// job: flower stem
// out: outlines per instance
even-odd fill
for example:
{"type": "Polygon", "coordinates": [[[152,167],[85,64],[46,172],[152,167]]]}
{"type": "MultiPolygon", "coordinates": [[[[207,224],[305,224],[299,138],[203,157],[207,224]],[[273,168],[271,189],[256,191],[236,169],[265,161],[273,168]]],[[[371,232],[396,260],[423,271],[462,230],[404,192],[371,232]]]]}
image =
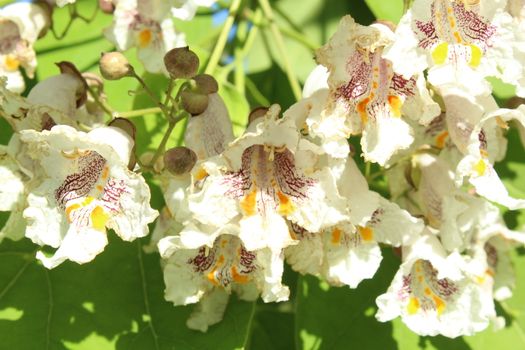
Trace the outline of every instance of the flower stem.
{"type": "Polygon", "coordinates": [[[220,60],[220,58],[224,50],[228,37],[228,35],[232,27],[235,20],[235,17],[239,9],[242,0],[233,0],[230,6],[228,16],[225,22],[216,44],[210,57],[205,70],[204,73],[209,74],[213,74],[220,60]]]}
{"type": "Polygon", "coordinates": [[[118,117],[127,118],[142,116],[148,114],[153,114],[162,113],[162,110],[158,107],[151,107],[153,108],[148,108],[123,112],[117,112],[118,116],[118,117]]]}
{"type": "Polygon", "coordinates": [[[105,113],[109,115],[111,117],[113,117],[113,111],[111,107],[105,102],[101,100],[99,95],[94,90],[91,86],[86,85],[89,93],[93,98],[96,103],[103,109],[105,113]]]}
{"type": "Polygon", "coordinates": [[[266,17],[269,22],[270,30],[278,49],[282,58],[286,74],[290,84],[293,94],[298,101],[302,95],[302,90],[297,78],[294,74],[289,60],[287,55],[287,51],[284,42],[280,29],[277,25],[274,20],[274,16],[272,8],[268,0],[258,0],[261,7],[266,17]]]}

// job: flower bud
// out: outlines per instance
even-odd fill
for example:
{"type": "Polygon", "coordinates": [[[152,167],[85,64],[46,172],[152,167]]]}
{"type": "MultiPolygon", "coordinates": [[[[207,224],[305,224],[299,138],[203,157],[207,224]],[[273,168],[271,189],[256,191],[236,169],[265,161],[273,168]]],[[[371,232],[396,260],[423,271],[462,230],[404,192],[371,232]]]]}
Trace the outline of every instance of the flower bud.
{"type": "Polygon", "coordinates": [[[179,78],[183,78],[187,79],[191,78],[195,76],[199,67],[199,59],[197,55],[187,47],[183,47],[179,48],[175,48],[167,52],[164,57],[164,63],[167,70],[170,75],[170,77],[174,79],[179,78]]]}
{"type": "Polygon", "coordinates": [[[122,53],[118,52],[111,52],[109,53],[102,53],[100,61],[100,70],[101,74],[105,79],[110,80],[117,80],[127,76],[130,76],[132,72],[132,68],[127,59],[122,53]]]}
{"type": "Polygon", "coordinates": [[[186,90],[181,93],[181,99],[184,110],[188,112],[193,116],[201,114],[205,111],[208,106],[209,100],[208,95],[198,93],[186,90]]]}
{"type": "Polygon", "coordinates": [[[248,124],[261,117],[265,117],[263,116],[268,112],[269,108],[267,107],[257,107],[251,111],[248,118],[248,124]]]}
{"type": "Polygon", "coordinates": [[[190,172],[195,164],[197,160],[197,156],[194,151],[186,147],[181,146],[169,149],[164,155],[164,163],[165,167],[171,174],[176,175],[181,175],[190,172]]]}
{"type": "Polygon", "coordinates": [[[113,0],[99,0],[98,3],[99,7],[101,11],[107,14],[113,14],[114,10],[115,10],[115,6],[112,1],[113,0]]]}
{"type": "Polygon", "coordinates": [[[219,88],[217,82],[213,76],[206,74],[199,74],[192,79],[196,82],[196,87],[197,91],[203,94],[208,94],[217,93],[219,88]]]}
{"type": "Polygon", "coordinates": [[[136,148],[136,128],[134,124],[130,120],[123,118],[114,118],[107,126],[115,127],[122,130],[130,136],[133,141],[133,145],[132,150],[128,164],[128,169],[133,170],[136,164],[136,158],[135,154],[136,148]]]}

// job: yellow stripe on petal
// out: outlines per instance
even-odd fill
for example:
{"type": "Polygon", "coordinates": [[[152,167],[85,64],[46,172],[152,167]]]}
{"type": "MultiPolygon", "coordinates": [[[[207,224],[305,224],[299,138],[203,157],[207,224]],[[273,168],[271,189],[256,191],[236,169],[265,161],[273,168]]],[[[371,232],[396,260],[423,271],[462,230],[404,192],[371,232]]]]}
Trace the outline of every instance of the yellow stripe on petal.
{"type": "Polygon", "coordinates": [[[478,175],[479,176],[483,176],[485,173],[487,168],[486,164],[483,159],[481,159],[474,165],[473,169],[478,175]]]}
{"type": "Polygon", "coordinates": [[[246,216],[251,216],[255,214],[256,210],[256,205],[257,189],[253,189],[250,193],[245,196],[244,196],[240,202],[240,206],[246,216]]]}
{"type": "Polygon", "coordinates": [[[420,306],[419,300],[415,297],[410,297],[409,302],[407,308],[408,313],[411,315],[415,314],[419,310],[420,306]]]}
{"type": "Polygon", "coordinates": [[[473,44],[469,45],[469,46],[471,50],[471,57],[469,63],[470,66],[474,68],[478,67],[480,65],[483,54],[482,50],[477,46],[473,44]]]}
{"type": "Polygon", "coordinates": [[[141,31],[138,36],[138,43],[140,48],[144,48],[148,46],[151,43],[153,35],[150,29],[145,29],[141,31]]]}
{"type": "Polygon", "coordinates": [[[109,218],[109,217],[101,206],[96,206],[91,213],[90,218],[91,216],[91,220],[92,226],[93,228],[99,231],[105,231],[106,224],[109,218]]]}
{"type": "Polygon", "coordinates": [[[372,241],[374,236],[373,231],[371,228],[367,227],[358,227],[358,230],[361,236],[364,241],[372,241]]]}
{"type": "Polygon", "coordinates": [[[5,67],[8,72],[12,72],[18,70],[19,66],[20,66],[20,62],[18,59],[11,55],[7,55],[4,60],[4,65],[5,67]]]}
{"type": "Polygon", "coordinates": [[[291,201],[288,196],[287,196],[280,191],[278,191],[277,194],[280,203],[278,209],[279,214],[284,215],[290,215],[295,209],[292,202],[291,201]]]}
{"type": "Polygon", "coordinates": [[[438,149],[442,149],[445,147],[446,141],[449,135],[448,131],[444,131],[442,132],[436,136],[436,147],[440,148],[438,149]]]}
{"type": "Polygon", "coordinates": [[[393,95],[389,95],[388,98],[388,102],[390,106],[392,113],[395,117],[401,117],[401,108],[403,104],[403,101],[397,96],[393,95]]]}
{"type": "Polygon", "coordinates": [[[435,304],[438,316],[439,315],[443,314],[442,313],[445,309],[446,304],[445,303],[442,299],[435,295],[431,297],[432,298],[435,304]]]}
{"type": "Polygon", "coordinates": [[[232,277],[234,281],[240,284],[245,284],[249,282],[249,278],[248,276],[239,274],[236,267],[234,265],[231,269],[231,271],[232,277]]]}
{"type": "Polygon", "coordinates": [[[435,64],[441,64],[445,63],[448,56],[448,48],[449,44],[445,42],[443,42],[433,49],[432,54],[432,58],[435,64]]]}
{"type": "Polygon", "coordinates": [[[342,231],[339,229],[338,228],[334,228],[332,231],[332,237],[331,242],[334,244],[339,244],[341,239],[342,231]]]}

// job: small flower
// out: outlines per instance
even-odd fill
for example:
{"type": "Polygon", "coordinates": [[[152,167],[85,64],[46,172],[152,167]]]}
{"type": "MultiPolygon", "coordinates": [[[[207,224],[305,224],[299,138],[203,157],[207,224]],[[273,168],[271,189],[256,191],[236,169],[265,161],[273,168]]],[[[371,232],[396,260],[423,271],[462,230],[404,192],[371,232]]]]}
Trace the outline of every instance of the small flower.
{"type": "Polygon", "coordinates": [[[447,256],[436,237],[428,233],[421,236],[419,240],[403,250],[403,262],[395,276],[387,292],[376,299],[378,310],[376,317],[380,322],[385,322],[401,316],[403,322],[414,332],[420,335],[429,335],[433,336],[439,334],[453,338],[463,335],[471,335],[486,328],[495,315],[494,305],[491,292],[487,292],[480,283],[473,280],[461,267],[466,266],[460,255],[454,254],[447,256]]]}
{"type": "Polygon", "coordinates": [[[237,236],[228,234],[220,234],[211,246],[203,246],[192,249],[185,247],[178,236],[170,236],[163,239],[159,242],[159,249],[165,261],[164,266],[164,278],[166,286],[165,299],[177,305],[185,305],[199,302],[203,303],[198,311],[191,316],[187,323],[190,328],[206,331],[208,326],[220,321],[227,302],[227,295],[235,291],[242,300],[254,300],[260,295],[265,302],[282,301],[288,299],[289,289],[281,284],[281,279],[283,271],[283,258],[278,254],[274,254],[268,249],[253,251],[248,251],[237,236]]]}
{"type": "Polygon", "coordinates": [[[331,284],[336,285],[346,284],[352,288],[356,287],[363,279],[372,278],[377,270],[382,259],[381,251],[378,242],[385,243],[395,246],[407,245],[416,240],[424,227],[422,221],[414,218],[407,212],[401,209],[396,205],[382,198],[376,193],[368,190],[366,181],[359,171],[352,159],[348,159],[345,170],[338,182],[347,186],[341,189],[341,194],[347,198],[350,211],[350,220],[338,224],[315,233],[309,232],[295,224],[290,224],[290,229],[294,238],[300,242],[296,245],[287,247],[285,251],[287,262],[297,271],[320,276],[331,284]]]}
{"type": "Polygon", "coordinates": [[[407,77],[420,73],[427,68],[430,68],[428,79],[434,86],[459,85],[473,95],[487,95],[491,90],[490,85],[483,79],[488,76],[495,76],[523,91],[525,72],[522,67],[521,61],[525,52],[523,46],[524,41],[519,28],[504,8],[506,2],[494,2],[490,0],[471,2],[451,0],[416,0],[409,11],[403,16],[395,33],[401,38],[385,50],[385,57],[393,62],[394,71],[407,77]]]}
{"type": "Polygon", "coordinates": [[[146,71],[153,73],[158,73],[163,72],[167,74],[163,62],[163,58],[166,52],[175,47],[185,46],[185,42],[184,35],[175,32],[170,12],[171,8],[170,2],[166,1],[146,0],[148,1],[126,0],[119,0],[116,5],[113,24],[104,31],[106,37],[117,46],[117,50],[124,51],[136,46],[138,59],[144,64],[146,71]]]}
{"type": "Polygon", "coordinates": [[[337,31],[327,44],[316,53],[317,61],[327,67],[330,74],[328,81],[330,92],[326,119],[345,117],[346,135],[362,133],[361,143],[365,159],[384,165],[396,151],[408,148],[414,140],[411,128],[401,117],[405,115],[426,124],[439,113],[439,106],[432,101],[426,88],[423,76],[412,75],[406,78],[394,72],[390,61],[382,57],[384,47],[396,40],[394,34],[386,25],[376,24],[366,27],[356,24],[350,16],[345,16],[341,21],[337,31]]]}
{"type": "Polygon", "coordinates": [[[7,76],[7,88],[14,92],[21,93],[25,88],[24,80],[19,70],[20,67],[24,68],[26,74],[32,79],[37,64],[36,57],[33,46],[38,38],[49,25],[50,21],[49,15],[41,5],[25,2],[20,2],[8,5],[0,9],[0,76],[7,76]]]}
{"type": "Polygon", "coordinates": [[[106,229],[111,228],[123,239],[129,241],[145,236],[148,232],[147,224],[154,220],[158,213],[149,207],[150,193],[145,181],[141,176],[129,171],[127,167],[133,142],[128,135],[119,129],[111,127],[98,128],[86,133],[78,131],[68,126],[59,125],[41,132],[30,130],[21,131],[20,139],[25,148],[26,155],[40,168],[36,174],[38,182],[30,191],[27,199],[28,207],[22,212],[28,223],[26,236],[38,244],[51,246],[58,249],[53,256],[49,257],[40,252],[36,255],[48,269],[55,267],[67,259],[80,263],[89,262],[102,251],[107,243],[106,229]]]}
{"type": "MultiPolygon", "coordinates": [[[[289,235],[285,218],[313,232],[325,226],[337,223],[344,218],[344,200],[338,196],[334,177],[328,167],[316,167],[316,154],[310,151],[316,147],[300,137],[294,121],[288,118],[278,119],[279,107],[274,104],[265,116],[252,122],[244,135],[234,141],[218,156],[201,163],[199,167],[194,168],[192,193],[188,197],[188,207],[194,219],[202,224],[212,227],[221,227],[229,223],[237,223],[241,226],[239,235],[248,250],[253,250],[269,247],[276,252],[295,241],[289,235]]],[[[181,233],[181,240],[187,240],[184,229],[181,233]]],[[[212,234],[207,239],[213,241],[216,237],[212,234]]]]}
{"type": "Polygon", "coordinates": [[[508,128],[507,122],[515,120],[524,127],[525,123],[525,107],[521,106],[517,109],[513,110],[500,109],[486,112],[481,120],[475,126],[470,135],[466,153],[457,166],[456,175],[456,182],[458,185],[462,184],[465,176],[478,194],[489,200],[505,206],[512,210],[525,208],[525,199],[520,199],[511,197],[494,168],[493,163],[504,156],[506,148],[506,140],[502,137],[501,129],[508,128]]]}

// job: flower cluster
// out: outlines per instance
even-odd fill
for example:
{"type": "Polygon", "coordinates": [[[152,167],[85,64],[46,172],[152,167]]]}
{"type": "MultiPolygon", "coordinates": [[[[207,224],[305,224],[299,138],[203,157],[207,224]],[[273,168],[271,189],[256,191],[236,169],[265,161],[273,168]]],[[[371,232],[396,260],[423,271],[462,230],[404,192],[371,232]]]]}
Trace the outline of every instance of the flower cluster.
{"type": "MultiPolygon", "coordinates": [[[[178,120],[187,119],[183,146],[164,151],[165,141],[154,155],[134,155],[135,130],[128,120],[115,117],[105,124],[102,112],[89,100],[90,80],[67,61],[58,63],[61,73],[38,83],[25,98],[17,95],[20,64],[30,75],[36,64],[31,46],[45,26],[45,12],[34,10],[21,21],[6,8],[0,12],[2,31],[0,44],[0,100],[0,114],[16,132],[7,146],[0,146],[0,210],[12,211],[0,237],[27,238],[46,248],[36,254],[45,267],[52,268],[67,260],[83,263],[93,260],[106,246],[108,228],[127,241],[146,236],[158,213],[150,207],[150,190],[141,172],[153,172],[166,200],[150,240],[160,253],[166,286],[165,298],[176,305],[197,304],[186,325],[202,332],[221,320],[232,292],[242,300],[287,301],[290,291],[282,281],[285,262],[298,273],[315,275],[334,286],[357,287],[363,280],[373,278],[382,261],[382,249],[392,247],[400,254],[401,264],[389,288],[377,298],[377,319],[384,322],[399,317],[416,334],[454,337],[473,334],[490,326],[501,327],[504,320],[496,314],[494,301],[511,297],[515,279],[508,254],[514,246],[525,244],[525,233],[508,229],[496,204],[512,210],[525,209],[525,199],[511,197],[493,166],[506,156],[506,132],[514,122],[525,136],[525,107],[499,108],[486,77],[495,77],[516,87],[518,97],[525,97],[525,21],[522,1],[415,0],[398,25],[379,21],[369,26],[358,25],[351,16],[343,17],[333,37],[314,54],[318,65],[306,80],[302,98],[284,112],[278,104],[253,110],[244,134],[234,138],[230,116],[213,77],[198,73],[199,58],[184,45],[184,38],[174,31],[172,18],[191,19],[197,5],[211,6],[213,1],[158,1],[114,0],[114,22],[104,33],[121,51],[134,46],[147,71],[166,74],[171,78],[165,105],[157,101],[170,126],[166,139],[178,120]],[[380,166],[389,188],[389,199],[371,190],[354,157],[349,141],[358,136],[364,161],[380,166]],[[175,97],[171,96],[174,80],[183,80],[175,97]]],[[[139,78],[121,53],[113,53],[101,59],[101,71],[106,79],[139,78]]],[[[37,4],[15,3],[25,11],[37,4]]],[[[104,96],[90,96],[99,102],[104,96]]]]}

